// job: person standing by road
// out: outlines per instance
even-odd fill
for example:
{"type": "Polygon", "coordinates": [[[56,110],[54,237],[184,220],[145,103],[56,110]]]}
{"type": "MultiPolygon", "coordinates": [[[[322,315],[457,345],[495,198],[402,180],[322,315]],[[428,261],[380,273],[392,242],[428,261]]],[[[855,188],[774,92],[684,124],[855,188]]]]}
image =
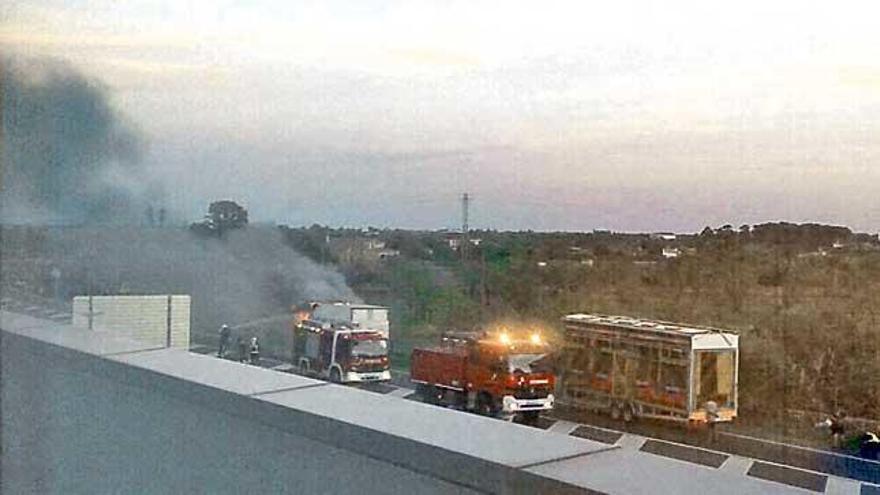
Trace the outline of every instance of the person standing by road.
{"type": "Polygon", "coordinates": [[[717,432],[716,428],[719,421],[719,411],[717,403],[714,401],[708,401],[706,404],[706,413],[709,432],[710,442],[715,443],[717,440],[717,432]]]}
{"type": "Polygon", "coordinates": [[[245,342],[240,335],[237,338],[238,356],[238,360],[242,363],[246,362],[247,356],[247,347],[245,342]]]}
{"type": "Polygon", "coordinates": [[[256,337],[252,337],[250,344],[250,364],[257,365],[259,364],[259,345],[256,337]]]}
{"type": "Polygon", "coordinates": [[[844,414],[842,411],[837,411],[824,421],[817,424],[816,427],[821,427],[828,428],[832,438],[832,444],[834,448],[840,448],[843,442],[844,428],[843,422],[844,414]]]}
{"type": "Polygon", "coordinates": [[[227,351],[227,347],[231,336],[231,329],[224,323],[219,330],[219,342],[218,357],[223,358],[225,357],[227,351]]]}

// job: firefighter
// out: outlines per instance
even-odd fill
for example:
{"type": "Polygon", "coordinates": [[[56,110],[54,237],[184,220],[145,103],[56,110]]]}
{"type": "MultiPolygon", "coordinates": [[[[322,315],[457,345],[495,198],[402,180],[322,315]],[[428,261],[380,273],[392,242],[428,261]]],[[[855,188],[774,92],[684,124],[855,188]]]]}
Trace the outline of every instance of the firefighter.
{"type": "Polygon", "coordinates": [[[250,360],[250,364],[258,365],[259,361],[259,345],[256,337],[252,337],[250,344],[249,352],[250,360]]]}
{"type": "Polygon", "coordinates": [[[832,446],[835,448],[841,448],[844,432],[843,419],[845,415],[842,411],[837,411],[825,420],[815,425],[818,427],[828,428],[830,434],[832,439],[832,446]]]}
{"type": "Polygon", "coordinates": [[[237,344],[239,356],[239,362],[243,363],[246,362],[247,356],[247,346],[245,342],[240,335],[237,338],[237,344]]]}
{"type": "Polygon", "coordinates": [[[223,324],[219,331],[219,342],[218,357],[223,358],[225,357],[229,340],[231,336],[231,331],[227,324],[223,324]]]}
{"type": "Polygon", "coordinates": [[[719,409],[717,403],[714,401],[708,401],[706,404],[706,416],[709,432],[710,441],[713,443],[717,441],[717,432],[716,427],[719,420],[719,409]]]}

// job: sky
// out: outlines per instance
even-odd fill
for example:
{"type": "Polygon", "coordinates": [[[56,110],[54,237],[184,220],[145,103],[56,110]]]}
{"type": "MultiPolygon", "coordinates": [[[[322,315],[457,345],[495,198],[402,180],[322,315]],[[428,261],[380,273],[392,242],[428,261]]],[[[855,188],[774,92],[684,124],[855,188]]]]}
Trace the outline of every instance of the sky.
{"type": "Polygon", "coordinates": [[[876,194],[880,170],[880,10],[878,2],[744,1],[493,2],[465,1],[166,1],[9,1],[0,6],[0,51],[16,60],[51,58],[68,64],[108,89],[113,108],[144,138],[143,168],[163,184],[165,204],[181,218],[196,220],[212,199],[234,199],[247,207],[252,220],[301,225],[455,228],[461,223],[460,195],[471,194],[470,225],[479,228],[551,230],[699,231],[702,227],[784,220],[842,224],[861,231],[880,231],[880,206],[876,194]]]}

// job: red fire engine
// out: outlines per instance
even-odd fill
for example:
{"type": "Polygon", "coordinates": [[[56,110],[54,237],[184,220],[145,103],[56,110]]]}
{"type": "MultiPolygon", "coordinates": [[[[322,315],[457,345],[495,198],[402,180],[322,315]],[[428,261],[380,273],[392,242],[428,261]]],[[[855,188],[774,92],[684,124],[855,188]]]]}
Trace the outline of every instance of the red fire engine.
{"type": "Polygon", "coordinates": [[[524,421],[535,421],[540,412],[553,409],[555,377],[545,362],[551,349],[536,333],[524,339],[503,332],[493,336],[474,333],[445,333],[440,346],[428,349],[414,349],[411,358],[411,381],[417,385],[417,392],[429,403],[450,404],[486,415],[520,416],[524,421]]]}

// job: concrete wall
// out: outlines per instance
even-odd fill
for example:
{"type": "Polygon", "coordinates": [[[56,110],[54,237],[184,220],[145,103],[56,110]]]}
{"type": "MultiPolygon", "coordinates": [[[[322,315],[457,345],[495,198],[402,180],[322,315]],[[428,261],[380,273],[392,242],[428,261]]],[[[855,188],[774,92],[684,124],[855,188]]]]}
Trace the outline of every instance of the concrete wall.
{"type": "Polygon", "coordinates": [[[91,327],[94,331],[111,332],[120,337],[127,338],[141,342],[153,347],[164,347],[170,330],[171,347],[188,348],[190,344],[190,312],[191,300],[189,295],[153,295],[127,296],[78,296],[73,299],[73,324],[75,328],[87,329],[91,327]]]}
{"type": "Polygon", "coordinates": [[[238,414],[230,414],[228,403],[221,407],[219,398],[202,396],[200,401],[190,401],[153,385],[148,377],[121,373],[92,358],[70,354],[3,334],[2,386],[2,493],[10,493],[388,493],[475,493],[469,489],[299,436],[247,417],[245,408],[238,414]]]}
{"type": "MultiPolygon", "coordinates": [[[[364,494],[427,493],[571,494],[576,493],[712,493],[718,495],[804,493],[801,482],[755,472],[744,459],[717,453],[722,465],[700,462],[706,453],[694,453],[697,462],[667,451],[644,448],[649,442],[629,434],[614,445],[469,414],[176,349],[155,348],[107,333],[86,331],[0,310],[0,491],[5,493],[350,493],[364,494]]],[[[818,479],[829,493],[855,493],[859,485],[850,481],[841,492],[842,480],[818,479]]],[[[774,472],[783,467],[766,464],[774,472]]],[[[797,476],[815,475],[803,470],[797,476]]]]}
{"type": "Polygon", "coordinates": [[[173,349],[154,350],[94,332],[78,331],[64,325],[39,327],[36,319],[3,315],[0,337],[0,397],[2,493],[402,493],[590,493],[583,489],[526,472],[514,465],[520,459],[543,459],[588,450],[585,442],[534,441],[538,434],[520,427],[513,431],[514,446],[491,447],[512,425],[277,372],[173,349]],[[470,435],[437,435],[437,421],[455,423],[443,431],[468,431],[470,435]],[[403,404],[405,417],[438,416],[406,424],[393,418],[403,404]],[[496,461],[463,452],[459,445],[495,456],[496,461]],[[474,422],[489,426],[485,441],[473,426],[474,422]],[[338,416],[325,414],[322,410],[349,409],[338,416]]]}

